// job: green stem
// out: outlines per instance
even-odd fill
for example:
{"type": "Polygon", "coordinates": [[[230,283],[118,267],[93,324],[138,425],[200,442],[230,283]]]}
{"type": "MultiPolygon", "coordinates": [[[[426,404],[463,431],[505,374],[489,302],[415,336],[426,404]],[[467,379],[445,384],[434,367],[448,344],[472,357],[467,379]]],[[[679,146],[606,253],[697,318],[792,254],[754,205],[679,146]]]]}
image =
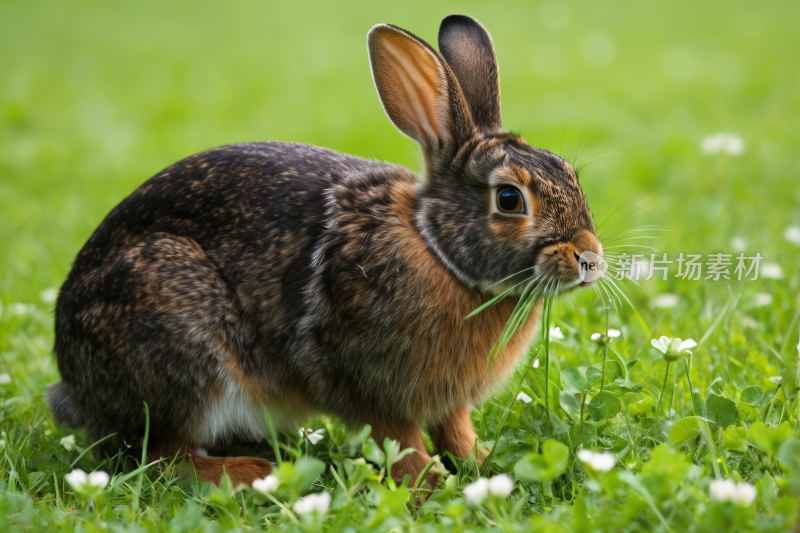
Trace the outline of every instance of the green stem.
{"type": "Polygon", "coordinates": [[[666,369],[665,376],[658,404],[656,410],[656,417],[660,416],[660,409],[662,402],[667,382],[669,373],[670,361],[667,361],[667,365],[666,369]]]}
{"type": "Polygon", "coordinates": [[[779,393],[780,389],[780,385],[778,385],[772,399],[765,413],[764,419],[764,423],[766,424],[768,420],[769,415],[770,415],[776,399],[777,399],[777,394],[779,393]]]}
{"type": "Polygon", "coordinates": [[[677,379],[677,369],[675,373],[673,376],[673,385],[668,414],[672,412],[673,411],[675,396],[676,387],[677,379]]]}
{"type": "MultiPolygon", "coordinates": [[[[275,431],[271,416],[266,406],[262,405],[264,416],[269,430],[270,438],[276,458],[276,462],[279,467],[282,463],[282,461],[277,435],[275,431]]],[[[306,448],[306,456],[307,454],[307,446],[306,448]]],[[[305,439],[305,435],[302,437],[305,439]]]]}
{"type": "MultiPolygon", "coordinates": [[[[489,465],[492,459],[500,437],[500,434],[506,422],[508,416],[517,397],[521,391],[522,387],[533,362],[535,362],[541,350],[541,346],[533,355],[531,358],[531,362],[526,368],[521,377],[515,393],[511,400],[510,404],[506,408],[503,416],[496,432],[493,445],[489,453],[484,460],[483,465],[480,469],[479,476],[483,475],[489,469],[489,465]]],[[[475,446],[476,450],[476,464],[477,462],[477,438],[476,440],[475,446]]]]}
{"type": "Polygon", "coordinates": [[[586,394],[583,394],[582,397],[580,413],[580,445],[584,444],[584,408],[585,404],[586,394]]]}
{"type": "Polygon", "coordinates": [[[545,409],[547,434],[551,435],[550,420],[549,397],[549,376],[550,354],[550,317],[551,299],[549,295],[546,295],[545,305],[544,303],[545,311],[544,310],[545,318],[544,330],[545,350],[545,409]]]}
{"type": "Polygon", "coordinates": [[[627,428],[628,428],[628,433],[634,459],[635,461],[636,455],[636,445],[633,439],[633,433],[631,428],[627,410],[629,409],[627,405],[623,407],[623,411],[627,428]]]}
{"type": "MultiPolygon", "coordinates": [[[[142,447],[142,457],[140,467],[147,464],[146,460],[147,458],[147,448],[148,444],[150,427],[149,408],[148,403],[143,401],[145,413],[145,432],[142,447]]],[[[139,507],[139,500],[142,488],[144,470],[139,474],[134,496],[133,507],[137,511],[139,507]]]]}
{"type": "Polygon", "coordinates": [[[606,307],[606,317],[604,341],[604,352],[602,368],[601,383],[600,391],[602,392],[604,388],[605,373],[607,357],[609,345],[610,340],[608,336],[608,323],[609,307],[606,307]]]}
{"type": "Polygon", "coordinates": [[[690,395],[690,399],[694,412],[696,416],[700,416],[697,410],[694,399],[694,394],[690,376],[691,367],[690,362],[686,359],[684,359],[686,370],[686,375],[689,388],[690,395]]]}

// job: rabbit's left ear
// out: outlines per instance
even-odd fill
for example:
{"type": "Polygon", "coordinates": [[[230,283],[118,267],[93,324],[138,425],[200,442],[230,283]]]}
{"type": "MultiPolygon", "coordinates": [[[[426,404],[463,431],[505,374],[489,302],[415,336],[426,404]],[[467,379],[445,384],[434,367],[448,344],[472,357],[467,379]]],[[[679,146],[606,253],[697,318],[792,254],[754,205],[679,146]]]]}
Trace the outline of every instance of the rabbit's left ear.
{"type": "Polygon", "coordinates": [[[422,146],[428,160],[445,160],[450,157],[472,136],[474,127],[469,114],[469,109],[455,77],[443,60],[429,45],[411,33],[391,25],[380,24],[373,27],[368,34],[368,49],[374,82],[384,109],[395,126],[422,146]]]}
{"type": "Polygon", "coordinates": [[[503,130],[500,108],[499,74],[493,42],[489,33],[477,20],[464,15],[450,15],[443,20],[440,27],[438,38],[440,52],[456,77],[470,109],[474,124],[479,130],[498,131],[503,130]]]}

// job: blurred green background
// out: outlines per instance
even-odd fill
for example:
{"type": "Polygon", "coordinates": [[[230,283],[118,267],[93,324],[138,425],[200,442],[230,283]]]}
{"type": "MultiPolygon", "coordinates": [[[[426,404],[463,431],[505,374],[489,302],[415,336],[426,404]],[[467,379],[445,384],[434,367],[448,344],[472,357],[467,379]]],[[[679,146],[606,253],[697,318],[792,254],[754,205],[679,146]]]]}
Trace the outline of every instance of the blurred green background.
{"type": "MultiPolygon", "coordinates": [[[[692,384],[705,393],[713,382],[734,400],[750,384],[773,392],[778,375],[787,390],[771,421],[793,420],[797,434],[798,339],[800,278],[800,1],[635,1],[417,2],[201,2],[65,0],[0,0],[0,451],[0,490],[10,486],[30,509],[37,497],[38,524],[107,528],[90,510],[73,513],[76,498],[65,494],[63,475],[75,467],[97,469],[96,457],[79,451],[90,444],[82,431],[73,436],[53,423],[42,396],[45,385],[59,380],[53,353],[53,300],[76,254],[106,214],[149,177],[184,157],[226,143],[273,140],[305,142],[421,169],[419,149],[395,129],[383,113],[371,80],[365,39],[370,26],[384,21],[408,29],[435,46],[439,22],[450,13],[462,12],[478,18],[493,35],[500,65],[503,116],[506,127],[581,167],[581,182],[597,221],[608,218],[609,235],[651,224],[665,230],[662,241],[606,241],[606,251],[650,252],[634,245],[652,245],[675,259],[678,253],[760,252],[772,275],[748,282],[680,281],[672,270],[668,280],[625,285],[638,316],[626,304],[606,318],[598,292],[588,291],[554,311],[553,322],[566,336],[553,345],[556,367],[598,364],[603,358],[589,335],[609,327],[623,330],[614,347],[635,370],[632,378],[661,400],[670,368],[650,345],[652,336],[694,337],[702,346],[692,358],[692,384]],[[707,154],[701,147],[721,131],[743,140],[744,152],[707,154]],[[54,500],[45,478],[52,473],[65,498],[54,500]]],[[[493,462],[493,471],[508,472],[539,435],[534,407],[515,402],[514,390],[529,376],[524,368],[505,389],[479,407],[473,418],[483,443],[499,436],[510,406],[516,406],[493,462]]],[[[675,530],[686,531],[690,520],[714,525],[723,521],[706,512],[706,475],[687,483],[664,457],[648,464],[662,493],[660,502],[675,530]]],[[[165,492],[148,481],[154,504],[139,513],[139,500],[112,489],[103,520],[133,521],[161,531],[180,507],[182,516],[202,516],[209,491],[184,485],[186,500],[161,499],[165,492]]],[[[764,532],[775,511],[797,504],[776,495],[769,469],[749,459],[737,465],[745,478],[759,485],[759,521],[746,524],[725,510],[734,525],[764,532]]],[[[606,514],[646,531],[648,522],[630,520],[646,503],[629,491],[629,498],[603,498],[590,485],[582,494],[606,514]]],[[[691,413],[680,369],[672,369],[671,420],[691,413]]],[[[550,517],[561,529],[574,504],[574,476],[569,500],[560,500],[550,517]]],[[[641,444],[655,425],[636,425],[641,444]]],[[[652,439],[632,455],[648,458],[652,439]]],[[[542,512],[544,508],[531,497],[527,512],[542,512]]],[[[744,427],[754,413],[741,405],[744,427]]],[[[0,513],[22,523],[25,514],[0,513]]],[[[330,435],[344,429],[325,422],[330,435]]]]}
{"type": "MultiPolygon", "coordinates": [[[[404,27],[435,45],[439,21],[449,13],[462,12],[478,18],[493,34],[500,65],[504,122],[534,144],[588,164],[581,180],[598,221],[622,204],[618,215],[656,191],[653,208],[630,225],[655,224],[667,230],[663,251],[730,251],[730,238],[743,237],[749,249],[777,262],[787,245],[780,236],[786,226],[800,221],[800,129],[797,122],[800,112],[800,2],[433,2],[297,2],[5,1],[0,2],[0,299],[6,303],[38,301],[40,290],[59,286],[78,250],[109,210],[152,174],[186,156],[220,144],[274,139],[298,141],[420,168],[419,149],[395,130],[382,111],[371,80],[364,40],[371,25],[384,21],[404,27]],[[743,138],[747,151],[738,157],[704,155],[699,148],[703,137],[720,131],[732,131],[743,138]]],[[[783,263],[788,275],[797,271],[795,265],[783,263]]]]}

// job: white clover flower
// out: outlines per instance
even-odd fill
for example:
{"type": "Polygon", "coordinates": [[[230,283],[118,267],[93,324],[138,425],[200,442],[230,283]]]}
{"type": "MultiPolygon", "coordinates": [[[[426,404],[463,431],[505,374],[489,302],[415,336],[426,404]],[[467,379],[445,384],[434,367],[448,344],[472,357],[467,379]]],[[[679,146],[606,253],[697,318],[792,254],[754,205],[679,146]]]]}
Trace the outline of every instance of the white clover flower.
{"type": "Polygon", "coordinates": [[[105,488],[109,482],[110,478],[109,474],[103,471],[93,471],[88,476],[88,484],[96,488],[105,488]]]}
{"type": "Polygon", "coordinates": [[[736,493],[737,491],[736,483],[730,480],[713,480],[710,485],[710,494],[713,499],[717,501],[731,501],[736,493]]]}
{"type": "Polygon", "coordinates": [[[795,245],[800,246],[800,226],[791,226],[786,228],[783,234],[784,239],[788,242],[795,245]]]}
{"type": "Polygon", "coordinates": [[[757,496],[757,491],[756,487],[751,484],[745,482],[737,483],[738,492],[737,497],[734,501],[741,506],[746,507],[750,506],[755,500],[757,496]]]}
{"type": "Polygon", "coordinates": [[[565,337],[563,333],[561,332],[560,327],[555,327],[550,330],[550,338],[552,339],[559,340],[563,340],[565,337]]]}
{"type": "Polygon", "coordinates": [[[265,495],[273,492],[277,489],[280,484],[280,479],[274,475],[269,475],[262,479],[256,479],[252,484],[252,488],[257,491],[265,495]]]}
{"type": "Polygon", "coordinates": [[[507,498],[513,490],[514,486],[513,480],[507,474],[500,474],[491,478],[488,482],[488,491],[491,495],[503,498],[507,498]]]}
{"type": "Polygon", "coordinates": [[[84,486],[88,480],[88,476],[83,470],[79,469],[75,469],[70,473],[65,475],[64,478],[73,488],[77,489],[84,486]]]}
{"type": "Polygon", "coordinates": [[[772,294],[767,293],[763,292],[759,292],[754,295],[754,307],[762,307],[771,305],[773,302],[773,298],[772,294]]]}
{"type": "Polygon", "coordinates": [[[520,392],[517,396],[516,399],[517,401],[521,401],[526,404],[530,403],[532,402],[532,398],[524,392],[520,392]]]}
{"type": "Polygon", "coordinates": [[[8,373],[0,373],[0,385],[5,385],[9,384],[13,381],[8,373]]]}
{"type": "Polygon", "coordinates": [[[710,485],[710,494],[714,500],[722,502],[731,501],[743,507],[748,507],[754,502],[757,496],[757,488],[746,482],[735,483],[731,480],[713,480],[710,485]]]}
{"type": "Polygon", "coordinates": [[[583,449],[578,452],[578,459],[588,466],[593,471],[599,473],[604,473],[609,471],[614,468],[617,460],[616,456],[607,452],[595,452],[585,449],[583,449]]]}
{"type": "Polygon", "coordinates": [[[70,451],[74,450],[76,444],[74,435],[69,435],[60,439],[60,443],[66,450],[70,451]]]}
{"type": "Polygon", "coordinates": [[[300,427],[298,431],[301,437],[307,439],[313,445],[315,445],[323,439],[325,430],[323,429],[314,430],[300,427]]]}
{"type": "Polygon", "coordinates": [[[612,329],[608,329],[607,333],[593,333],[590,338],[594,341],[601,345],[609,343],[615,338],[619,337],[621,334],[621,330],[612,329]]]}
{"type": "Polygon", "coordinates": [[[730,239],[730,244],[733,250],[737,252],[743,252],[746,250],[747,246],[746,240],[740,236],[735,236],[730,239]]]}
{"type": "Polygon", "coordinates": [[[738,156],[744,153],[745,149],[745,144],[742,138],[735,133],[721,132],[716,134],[704,137],[701,142],[701,151],[707,155],[714,155],[720,153],[724,153],[733,156],[738,156]]]}
{"type": "Polygon", "coordinates": [[[463,492],[466,500],[475,505],[479,505],[487,498],[489,491],[489,480],[485,478],[479,478],[478,480],[464,487],[463,492]]]}
{"type": "Polygon", "coordinates": [[[761,266],[761,274],[764,278],[778,280],[783,279],[784,275],[781,265],[774,263],[766,263],[761,266]]]}
{"type": "Polygon", "coordinates": [[[58,289],[54,288],[48,288],[43,290],[39,293],[39,297],[42,302],[49,305],[55,302],[57,298],[58,294],[58,289]]]}
{"type": "Polygon", "coordinates": [[[318,517],[323,517],[327,513],[331,500],[330,496],[326,491],[318,494],[311,494],[298,499],[293,506],[293,510],[299,515],[305,516],[314,514],[318,517]]]}
{"type": "Polygon", "coordinates": [[[89,494],[98,492],[106,487],[110,479],[110,475],[103,471],[97,471],[87,474],[80,469],[75,469],[70,473],[65,475],[64,478],[74,490],[82,494],[89,494]]]}
{"type": "Polygon", "coordinates": [[[679,338],[670,338],[663,336],[658,339],[651,339],[651,345],[663,354],[664,359],[670,362],[678,360],[684,353],[693,354],[689,349],[696,347],[697,343],[691,338],[683,341],[679,338]]]}
{"type": "Polygon", "coordinates": [[[680,297],[678,295],[669,293],[665,293],[657,296],[651,299],[650,303],[651,307],[658,308],[673,308],[677,307],[680,301],[680,297]]]}

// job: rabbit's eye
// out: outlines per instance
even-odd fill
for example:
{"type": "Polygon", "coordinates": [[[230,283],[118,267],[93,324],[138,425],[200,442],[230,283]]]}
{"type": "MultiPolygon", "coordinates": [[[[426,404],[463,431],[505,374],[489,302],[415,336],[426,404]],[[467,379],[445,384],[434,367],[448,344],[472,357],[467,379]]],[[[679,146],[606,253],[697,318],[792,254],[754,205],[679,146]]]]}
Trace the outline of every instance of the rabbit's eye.
{"type": "Polygon", "coordinates": [[[520,191],[512,187],[505,187],[499,189],[497,192],[497,206],[500,211],[510,213],[523,211],[523,199],[520,191]]]}

